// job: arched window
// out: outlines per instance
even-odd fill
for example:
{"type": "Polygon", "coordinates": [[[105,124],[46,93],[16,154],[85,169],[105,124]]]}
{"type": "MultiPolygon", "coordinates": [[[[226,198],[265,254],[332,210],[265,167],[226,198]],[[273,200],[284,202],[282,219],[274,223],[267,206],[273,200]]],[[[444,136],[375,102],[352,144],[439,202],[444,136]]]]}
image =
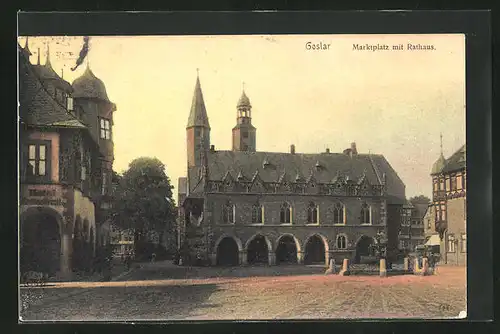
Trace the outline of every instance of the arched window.
{"type": "Polygon", "coordinates": [[[228,201],[223,205],[222,216],[223,214],[222,220],[223,218],[223,223],[230,224],[234,223],[234,205],[229,201],[228,201]]]}
{"type": "Polygon", "coordinates": [[[338,249],[346,249],[347,247],[347,240],[345,236],[343,235],[338,235],[336,241],[336,245],[338,249]]]}
{"type": "Polygon", "coordinates": [[[258,202],[254,204],[252,208],[252,223],[257,224],[262,224],[264,220],[264,209],[262,205],[261,206],[258,202]]]}
{"type": "Polygon", "coordinates": [[[313,224],[317,224],[319,220],[318,217],[318,207],[315,203],[311,202],[310,201],[308,208],[308,223],[313,224]]]}
{"type": "Polygon", "coordinates": [[[361,208],[361,224],[371,224],[371,216],[370,207],[365,203],[364,202],[361,208]]]}
{"type": "Polygon", "coordinates": [[[285,224],[290,224],[291,222],[291,209],[292,211],[290,204],[286,202],[284,202],[281,207],[280,214],[280,223],[285,224]]]}
{"type": "Polygon", "coordinates": [[[344,213],[344,205],[343,207],[342,203],[336,203],[334,209],[334,224],[345,224],[344,213]]]}

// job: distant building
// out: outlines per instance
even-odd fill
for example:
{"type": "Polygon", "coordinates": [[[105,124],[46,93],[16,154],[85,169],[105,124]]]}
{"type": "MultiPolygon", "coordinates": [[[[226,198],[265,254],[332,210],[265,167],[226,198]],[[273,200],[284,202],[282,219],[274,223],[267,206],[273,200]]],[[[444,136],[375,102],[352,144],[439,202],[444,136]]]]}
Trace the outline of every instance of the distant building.
{"type": "Polygon", "coordinates": [[[178,245],[185,262],[200,261],[213,264],[245,265],[259,263],[276,264],[289,262],[326,264],[332,258],[340,261],[347,257],[358,263],[362,255],[368,255],[378,231],[384,231],[388,238],[390,250],[397,250],[401,208],[405,200],[405,185],[383,155],[359,153],[355,143],[341,153],[322,152],[309,154],[297,152],[293,144],[288,153],[262,152],[256,150],[256,129],[252,124],[252,104],[244,91],[236,106],[236,125],[232,130],[232,150],[217,150],[210,143],[210,126],[199,79],[197,79],[187,126],[187,177],[179,179],[179,208],[178,245]]]}
{"type": "Polygon", "coordinates": [[[409,251],[414,251],[416,246],[425,243],[424,228],[424,216],[427,209],[428,203],[412,203],[408,201],[403,207],[403,211],[401,217],[401,224],[399,236],[399,248],[409,251]]]}
{"type": "Polygon", "coordinates": [[[465,265],[467,256],[466,211],[467,213],[466,188],[467,181],[466,162],[466,148],[464,144],[453,154],[446,160],[441,152],[439,159],[434,164],[431,173],[433,184],[433,192],[432,207],[429,208],[426,218],[426,234],[429,238],[428,243],[432,243],[432,240],[437,240],[436,235],[440,237],[440,243],[441,261],[446,264],[450,264],[465,265]],[[429,221],[434,228],[435,233],[431,234],[429,227],[429,221]]]}
{"type": "Polygon", "coordinates": [[[134,231],[131,229],[121,229],[116,226],[112,225],[111,226],[109,238],[111,244],[113,248],[113,255],[118,256],[124,255],[130,253],[134,250],[134,231]]]}
{"type": "Polygon", "coordinates": [[[104,222],[109,206],[107,195],[113,160],[113,145],[111,136],[112,114],[116,107],[107,97],[104,84],[88,70],[71,85],[55,72],[51,65],[49,49],[45,64],[40,64],[40,50],[37,64],[30,63],[30,53],[27,38],[25,47],[18,46],[19,68],[19,91],[20,215],[20,252],[21,272],[31,270],[45,272],[52,276],[71,278],[73,271],[90,270],[97,247],[106,242],[106,238],[98,234],[100,225],[104,222]]]}

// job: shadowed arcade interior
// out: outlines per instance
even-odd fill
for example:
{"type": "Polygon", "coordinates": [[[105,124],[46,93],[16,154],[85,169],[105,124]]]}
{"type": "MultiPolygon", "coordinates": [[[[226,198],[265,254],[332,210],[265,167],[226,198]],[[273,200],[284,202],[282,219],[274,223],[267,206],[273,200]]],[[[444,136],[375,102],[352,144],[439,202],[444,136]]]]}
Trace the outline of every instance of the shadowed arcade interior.
{"type": "Polygon", "coordinates": [[[372,251],[372,246],[374,242],[373,238],[365,236],[362,236],[358,241],[356,245],[356,252],[355,259],[354,263],[358,264],[363,262],[363,258],[371,256],[373,256],[372,251]]]}
{"type": "Polygon", "coordinates": [[[276,264],[293,264],[297,263],[297,247],[295,241],[292,236],[286,236],[280,237],[276,251],[276,264]]]}
{"type": "Polygon", "coordinates": [[[224,266],[237,266],[239,263],[239,253],[238,246],[236,242],[233,238],[229,237],[225,237],[218,243],[216,258],[217,256],[217,265],[224,266]]]}
{"type": "Polygon", "coordinates": [[[325,264],[325,248],[323,240],[319,236],[315,235],[308,239],[305,249],[304,262],[306,264],[325,264]]]}
{"type": "Polygon", "coordinates": [[[20,260],[21,272],[34,271],[46,273],[52,276],[58,272],[60,267],[61,242],[58,223],[55,217],[47,213],[35,213],[28,216],[22,221],[21,230],[22,237],[20,255],[20,260]]]}
{"type": "Polygon", "coordinates": [[[268,246],[265,239],[263,235],[258,235],[250,241],[248,245],[247,252],[247,258],[248,264],[268,264],[268,257],[269,251],[268,246]]]}

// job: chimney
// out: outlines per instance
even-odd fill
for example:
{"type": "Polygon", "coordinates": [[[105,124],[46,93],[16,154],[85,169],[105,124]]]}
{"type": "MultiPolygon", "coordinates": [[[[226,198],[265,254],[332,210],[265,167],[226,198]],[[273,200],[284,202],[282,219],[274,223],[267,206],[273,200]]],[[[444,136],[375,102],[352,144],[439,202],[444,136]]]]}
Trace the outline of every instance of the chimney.
{"type": "Polygon", "coordinates": [[[295,154],[295,146],[293,143],[290,147],[290,152],[291,154],[295,154]]]}
{"type": "Polygon", "coordinates": [[[215,150],[215,146],[214,145],[210,145],[210,152],[214,152],[215,150]]]}
{"type": "Polygon", "coordinates": [[[357,151],[356,144],[357,143],[353,142],[351,144],[351,150],[352,154],[355,154],[353,155],[357,154],[357,151]]]}
{"type": "Polygon", "coordinates": [[[329,154],[330,153],[330,149],[328,148],[326,148],[326,153],[329,154]]]}

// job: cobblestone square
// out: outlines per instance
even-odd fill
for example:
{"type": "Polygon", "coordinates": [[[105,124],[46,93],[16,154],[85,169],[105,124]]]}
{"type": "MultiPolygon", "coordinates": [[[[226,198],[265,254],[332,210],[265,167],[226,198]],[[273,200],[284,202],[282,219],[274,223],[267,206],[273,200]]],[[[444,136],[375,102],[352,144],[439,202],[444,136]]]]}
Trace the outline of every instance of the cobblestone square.
{"type": "Polygon", "coordinates": [[[22,320],[46,321],[51,320],[78,321],[170,320],[220,320],[321,319],[356,318],[442,318],[457,317],[461,311],[466,311],[466,272],[464,267],[440,267],[436,275],[426,277],[409,275],[381,278],[377,276],[358,276],[346,277],[335,275],[323,275],[323,268],[303,267],[303,273],[292,275],[283,275],[294,268],[281,267],[279,271],[275,267],[224,269],[209,268],[151,267],[145,266],[114,282],[89,282],[59,283],[43,288],[21,289],[25,300],[27,295],[37,296],[39,302],[27,308],[22,315],[22,320]],[[240,277],[249,274],[255,275],[250,277],[240,277]]]}

